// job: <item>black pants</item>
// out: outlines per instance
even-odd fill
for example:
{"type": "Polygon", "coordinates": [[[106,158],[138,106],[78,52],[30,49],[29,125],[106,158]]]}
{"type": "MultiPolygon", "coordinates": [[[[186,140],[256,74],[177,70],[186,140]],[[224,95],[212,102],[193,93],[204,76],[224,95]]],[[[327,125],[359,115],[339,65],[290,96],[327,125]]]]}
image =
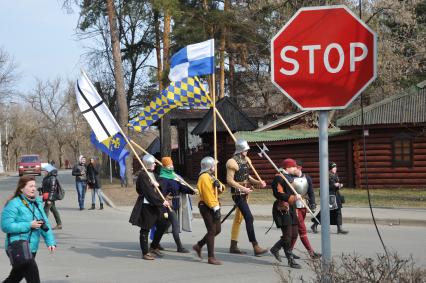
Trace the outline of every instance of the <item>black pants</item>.
{"type": "Polygon", "coordinates": [[[25,278],[26,282],[29,283],[40,283],[40,280],[38,267],[35,261],[35,252],[33,255],[33,259],[29,262],[25,264],[17,266],[13,266],[13,267],[8,277],[2,282],[5,283],[18,283],[23,279],[25,278]]]}
{"type": "Polygon", "coordinates": [[[215,236],[219,234],[221,231],[221,226],[220,219],[215,219],[214,217],[213,210],[208,207],[208,206],[201,204],[199,204],[199,209],[204,221],[205,225],[207,229],[207,234],[196,244],[201,247],[203,247],[207,242],[208,257],[214,257],[214,240],[215,236]]]}
{"type": "Polygon", "coordinates": [[[180,229],[178,216],[177,212],[174,211],[169,213],[169,220],[172,226],[172,232],[174,240],[177,246],[177,248],[182,248],[182,245],[179,234],[180,233],[180,229]]]}
{"type": "MultiPolygon", "coordinates": [[[[159,249],[160,242],[165,232],[168,228],[170,224],[169,220],[161,216],[159,220],[155,223],[156,227],[156,229],[153,240],[151,243],[151,248],[157,249],[158,247],[159,249]]],[[[168,217],[170,217],[171,212],[168,212],[168,217]]]]}
{"type": "Polygon", "coordinates": [[[246,196],[237,195],[233,195],[232,198],[234,202],[237,206],[241,212],[245,221],[247,233],[250,242],[257,242],[254,230],[254,218],[250,210],[249,205],[248,205],[246,196]]]}
{"type": "Polygon", "coordinates": [[[287,257],[289,257],[290,254],[292,249],[291,246],[291,244],[292,240],[296,240],[298,236],[298,225],[296,224],[294,225],[286,225],[281,227],[282,235],[281,240],[282,238],[282,246],[287,257]]]}
{"type": "MultiPolygon", "coordinates": [[[[341,226],[342,224],[342,215],[341,208],[337,208],[339,209],[331,210],[330,211],[330,225],[334,225],[341,226]]],[[[316,216],[316,217],[320,222],[321,220],[321,210],[316,216]]],[[[317,224],[321,224],[314,219],[316,218],[312,218],[312,222],[313,222],[317,224]]]]}

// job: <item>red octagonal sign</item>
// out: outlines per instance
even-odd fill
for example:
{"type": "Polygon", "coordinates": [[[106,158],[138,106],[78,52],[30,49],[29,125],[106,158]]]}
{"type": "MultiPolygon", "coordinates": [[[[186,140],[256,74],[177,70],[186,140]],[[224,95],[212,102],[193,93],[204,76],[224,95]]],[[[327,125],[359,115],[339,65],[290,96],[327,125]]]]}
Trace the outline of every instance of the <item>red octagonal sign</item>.
{"type": "Polygon", "coordinates": [[[318,110],[341,109],[346,108],[376,77],[376,34],[363,22],[358,18],[345,6],[327,6],[325,7],[310,7],[300,9],[275,36],[271,42],[272,82],[302,110],[318,110]]]}

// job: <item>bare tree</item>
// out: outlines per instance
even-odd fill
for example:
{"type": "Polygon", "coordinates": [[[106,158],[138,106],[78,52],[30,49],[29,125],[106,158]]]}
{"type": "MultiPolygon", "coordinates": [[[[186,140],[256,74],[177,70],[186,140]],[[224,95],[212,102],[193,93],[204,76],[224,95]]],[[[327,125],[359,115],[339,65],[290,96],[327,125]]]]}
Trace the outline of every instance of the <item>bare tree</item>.
{"type": "Polygon", "coordinates": [[[18,78],[17,69],[17,65],[14,61],[12,57],[0,46],[0,102],[11,95],[13,92],[13,88],[18,78]]]}

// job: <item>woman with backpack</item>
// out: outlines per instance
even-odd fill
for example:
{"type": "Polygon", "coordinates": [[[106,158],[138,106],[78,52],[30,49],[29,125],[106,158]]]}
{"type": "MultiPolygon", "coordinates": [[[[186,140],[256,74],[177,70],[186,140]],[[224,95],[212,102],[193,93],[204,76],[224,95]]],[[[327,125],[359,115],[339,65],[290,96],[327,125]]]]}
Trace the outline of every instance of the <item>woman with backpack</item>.
{"type": "Polygon", "coordinates": [[[44,205],[44,211],[48,218],[49,211],[52,211],[54,217],[56,222],[56,226],[54,229],[62,230],[62,223],[60,215],[56,207],[55,202],[58,200],[62,199],[62,189],[59,182],[57,178],[58,173],[56,168],[49,164],[43,169],[47,171],[47,173],[42,182],[42,189],[44,205]]]}

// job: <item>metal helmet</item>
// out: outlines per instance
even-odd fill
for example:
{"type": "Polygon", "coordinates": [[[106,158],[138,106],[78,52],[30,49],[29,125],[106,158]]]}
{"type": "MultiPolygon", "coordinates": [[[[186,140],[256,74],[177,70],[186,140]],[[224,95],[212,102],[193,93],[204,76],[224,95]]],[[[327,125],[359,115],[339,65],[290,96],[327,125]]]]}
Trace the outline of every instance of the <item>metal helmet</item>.
{"type": "Polygon", "coordinates": [[[142,160],[144,164],[147,168],[148,169],[150,169],[151,168],[154,163],[155,165],[155,158],[154,156],[150,154],[145,154],[147,155],[144,155],[142,160]]]}
{"type": "Polygon", "coordinates": [[[204,173],[205,172],[209,171],[214,168],[215,164],[215,161],[213,157],[207,156],[208,157],[204,157],[201,161],[201,167],[200,174],[204,173]]]}
{"type": "Polygon", "coordinates": [[[248,151],[250,148],[246,140],[238,139],[235,144],[235,153],[233,154],[238,154],[245,151],[248,151]]]}

